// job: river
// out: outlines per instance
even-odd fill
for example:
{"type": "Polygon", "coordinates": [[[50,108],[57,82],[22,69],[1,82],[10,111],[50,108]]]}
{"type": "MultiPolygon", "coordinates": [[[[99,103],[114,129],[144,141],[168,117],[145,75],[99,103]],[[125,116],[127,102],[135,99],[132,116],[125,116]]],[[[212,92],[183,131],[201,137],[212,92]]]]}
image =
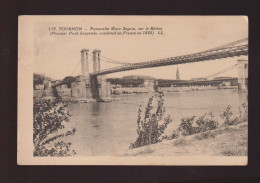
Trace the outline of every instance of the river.
{"type": "MultiPolygon", "coordinates": [[[[72,148],[76,151],[78,156],[111,156],[121,154],[124,150],[128,148],[131,142],[134,142],[137,136],[136,129],[137,114],[139,106],[141,105],[145,106],[149,98],[153,95],[159,95],[154,93],[148,94],[140,94],[115,96],[121,100],[111,102],[95,103],[74,103],[69,105],[72,115],[69,124],[77,129],[76,135],[66,137],[72,144],[72,148]]],[[[182,92],[164,93],[166,113],[170,115],[173,121],[167,128],[166,133],[169,133],[179,125],[181,118],[195,116],[200,116],[211,111],[216,116],[218,116],[225,110],[228,105],[231,105],[234,112],[238,114],[238,109],[241,103],[245,101],[247,94],[246,92],[238,94],[235,90],[229,89],[225,89],[221,90],[192,91],[182,92]]]]}

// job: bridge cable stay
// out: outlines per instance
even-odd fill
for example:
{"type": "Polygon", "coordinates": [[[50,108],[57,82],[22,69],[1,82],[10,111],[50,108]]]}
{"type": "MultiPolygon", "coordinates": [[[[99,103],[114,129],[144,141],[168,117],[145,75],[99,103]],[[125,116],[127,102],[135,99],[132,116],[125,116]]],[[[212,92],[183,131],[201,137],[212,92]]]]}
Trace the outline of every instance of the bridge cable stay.
{"type": "Polygon", "coordinates": [[[130,65],[134,64],[135,63],[130,63],[118,61],[117,60],[111,59],[107,57],[101,55],[99,56],[105,58],[100,60],[104,61],[109,62],[117,64],[130,65]],[[104,60],[105,59],[107,60],[104,60]]]}
{"type": "Polygon", "coordinates": [[[114,61],[102,59],[100,57],[100,60],[104,62],[116,64],[123,65],[132,65],[129,63],[125,63],[117,61],[114,61]]]}
{"type": "MultiPolygon", "coordinates": [[[[233,65],[230,67],[223,69],[222,70],[210,75],[204,78],[206,78],[207,79],[211,77],[214,77],[221,74],[233,69],[237,67],[238,64],[234,64],[236,65],[233,65]]],[[[198,81],[192,81],[190,80],[185,82],[187,83],[200,82],[198,81]]]]}
{"type": "MultiPolygon", "coordinates": [[[[108,58],[101,55],[99,56],[104,58],[106,59],[101,59],[100,57],[100,61],[102,61],[110,63],[124,65],[129,65],[133,63],[130,63],[122,62],[111,59],[108,58]]],[[[89,53],[89,55],[93,56],[93,54],[89,53]]]]}
{"type": "Polygon", "coordinates": [[[221,74],[231,70],[237,67],[238,64],[236,64],[232,66],[224,69],[213,74],[212,74],[208,76],[204,78],[208,78],[206,79],[213,77],[214,77],[221,74]]]}
{"type": "Polygon", "coordinates": [[[233,46],[239,44],[243,42],[248,41],[248,37],[241,39],[227,44],[220,46],[207,50],[204,51],[211,51],[222,48],[233,46]]]}
{"type": "Polygon", "coordinates": [[[81,62],[82,61],[79,61],[76,66],[72,72],[69,76],[73,76],[72,75],[76,70],[79,66],[81,62]]]}
{"type": "MultiPolygon", "coordinates": [[[[70,81],[66,81],[68,82],[64,82],[57,84],[56,84],[51,87],[55,90],[53,90],[56,94],[54,95],[57,95],[56,98],[58,96],[57,91],[56,87],[64,84],[70,83],[70,81]]],[[[82,62],[80,61],[79,61],[76,66],[73,70],[69,76],[73,76],[72,75],[76,70],[80,64],[82,62]]]]}

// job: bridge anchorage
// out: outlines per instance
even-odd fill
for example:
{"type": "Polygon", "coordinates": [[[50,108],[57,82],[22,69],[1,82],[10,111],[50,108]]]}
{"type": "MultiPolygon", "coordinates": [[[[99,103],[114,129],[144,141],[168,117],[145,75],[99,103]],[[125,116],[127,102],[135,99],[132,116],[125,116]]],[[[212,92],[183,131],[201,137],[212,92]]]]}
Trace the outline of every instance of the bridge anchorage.
{"type": "MultiPolygon", "coordinates": [[[[76,81],[71,83],[71,98],[74,98],[78,100],[86,100],[93,99],[97,101],[105,101],[111,99],[111,90],[110,83],[106,81],[106,74],[108,74],[125,71],[157,67],[171,65],[185,64],[197,62],[201,62],[205,61],[222,59],[232,57],[248,56],[248,37],[240,40],[233,42],[208,50],[191,54],[184,55],[167,58],[148,61],[135,63],[129,63],[116,61],[105,57],[101,55],[101,50],[96,49],[92,51],[92,55],[88,49],[81,49],[81,74],[76,81]],[[110,62],[116,64],[120,64],[121,66],[114,67],[107,69],[101,70],[101,61],[110,62]],[[93,56],[92,57],[93,65],[93,71],[91,74],[89,71],[89,55],[93,56]],[[101,57],[108,59],[109,60],[105,60],[101,59],[101,57]]],[[[241,91],[247,90],[248,67],[248,63],[247,59],[243,59],[239,58],[236,65],[235,65],[238,71],[238,90],[241,91]]],[[[59,85],[53,86],[55,87],[59,85]]]]}

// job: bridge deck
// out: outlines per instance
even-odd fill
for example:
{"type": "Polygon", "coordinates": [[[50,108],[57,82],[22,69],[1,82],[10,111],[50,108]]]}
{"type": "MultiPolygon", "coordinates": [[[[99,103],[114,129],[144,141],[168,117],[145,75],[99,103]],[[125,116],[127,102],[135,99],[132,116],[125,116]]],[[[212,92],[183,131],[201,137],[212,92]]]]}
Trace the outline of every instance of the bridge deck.
{"type": "Polygon", "coordinates": [[[248,55],[248,45],[246,44],[247,45],[243,45],[228,47],[220,48],[197,53],[180,56],[173,57],[162,59],[155,60],[137,63],[129,65],[125,65],[108,69],[102,70],[98,72],[94,73],[91,73],[90,76],[95,76],[109,74],[124,71],[140,69],[145,68],[149,68],[163,66],[181,64],[204,61],[220,59],[245,55],[248,55]]]}

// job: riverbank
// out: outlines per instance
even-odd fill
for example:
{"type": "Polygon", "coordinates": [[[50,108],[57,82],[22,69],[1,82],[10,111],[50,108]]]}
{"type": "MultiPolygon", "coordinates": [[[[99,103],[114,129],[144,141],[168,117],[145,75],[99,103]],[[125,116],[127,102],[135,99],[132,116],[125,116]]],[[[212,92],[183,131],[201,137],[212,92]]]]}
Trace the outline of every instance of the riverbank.
{"type": "Polygon", "coordinates": [[[160,143],[150,145],[128,150],[124,152],[123,156],[197,156],[195,155],[202,156],[200,155],[207,156],[247,156],[248,140],[248,122],[244,122],[239,124],[220,128],[202,133],[188,136],[184,137],[180,137],[172,140],[166,140],[160,143]]]}
{"type": "MultiPolygon", "coordinates": [[[[175,92],[183,92],[198,91],[215,90],[232,90],[236,91],[237,90],[237,86],[222,87],[212,86],[206,86],[204,87],[163,87],[158,89],[158,92],[168,93],[175,92]]],[[[113,90],[111,94],[112,96],[123,95],[130,95],[139,94],[152,93],[156,93],[155,91],[151,90],[149,90],[149,91],[144,88],[118,88],[114,90],[113,90]]]]}
{"type": "MultiPolygon", "coordinates": [[[[104,98],[96,100],[97,99],[89,98],[90,99],[82,98],[71,98],[67,97],[69,98],[63,98],[59,99],[63,102],[76,103],[87,103],[102,102],[108,102],[117,101],[121,99],[111,97],[109,98],[104,98]]],[[[34,98],[34,101],[47,100],[54,100],[57,98],[53,97],[37,97],[39,98],[34,98]]]]}
{"type": "Polygon", "coordinates": [[[205,86],[203,87],[169,87],[159,88],[159,91],[164,92],[181,92],[194,91],[198,91],[213,90],[231,89],[236,90],[237,88],[237,86],[220,87],[214,86],[205,86]]]}

